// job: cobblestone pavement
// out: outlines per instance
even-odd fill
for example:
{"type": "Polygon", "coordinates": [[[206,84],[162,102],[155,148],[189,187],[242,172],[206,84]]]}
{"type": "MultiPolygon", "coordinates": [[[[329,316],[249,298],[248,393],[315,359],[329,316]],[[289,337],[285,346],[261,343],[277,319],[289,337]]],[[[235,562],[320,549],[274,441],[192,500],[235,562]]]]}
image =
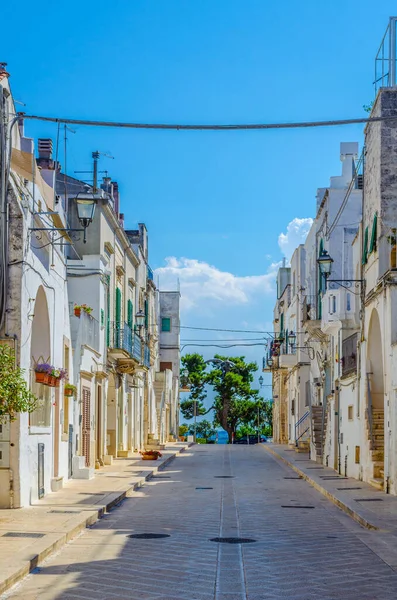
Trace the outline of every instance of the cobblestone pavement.
{"type": "Polygon", "coordinates": [[[397,572],[380,558],[374,550],[384,534],[376,531],[365,531],[290,470],[258,446],[195,446],[176,458],[168,467],[96,524],[66,546],[2,598],[33,600],[77,599],[96,600],[128,599],[133,600],[263,600],[267,599],[322,600],[332,599],[355,600],[394,600],[397,595],[397,572]],[[251,543],[229,544],[209,541],[217,537],[242,537],[257,540],[251,543]],[[160,539],[130,539],[129,534],[158,533],[170,536],[160,539]]]}

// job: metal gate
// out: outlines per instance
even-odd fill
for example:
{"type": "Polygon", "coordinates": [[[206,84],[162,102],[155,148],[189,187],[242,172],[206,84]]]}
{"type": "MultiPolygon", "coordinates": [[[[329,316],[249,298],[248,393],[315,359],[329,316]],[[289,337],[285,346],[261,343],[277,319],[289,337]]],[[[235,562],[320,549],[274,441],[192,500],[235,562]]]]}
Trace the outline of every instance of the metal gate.
{"type": "Polygon", "coordinates": [[[68,473],[70,479],[72,476],[72,471],[73,451],[73,425],[69,423],[68,434],[68,473]]]}
{"type": "Polygon", "coordinates": [[[88,388],[83,388],[82,419],[82,453],[85,458],[85,463],[88,468],[90,465],[90,435],[91,431],[90,416],[91,412],[90,409],[91,393],[88,388]]]}
{"type": "Polygon", "coordinates": [[[45,494],[44,485],[44,450],[45,446],[44,443],[39,443],[38,446],[38,499],[42,498],[45,494]]]}

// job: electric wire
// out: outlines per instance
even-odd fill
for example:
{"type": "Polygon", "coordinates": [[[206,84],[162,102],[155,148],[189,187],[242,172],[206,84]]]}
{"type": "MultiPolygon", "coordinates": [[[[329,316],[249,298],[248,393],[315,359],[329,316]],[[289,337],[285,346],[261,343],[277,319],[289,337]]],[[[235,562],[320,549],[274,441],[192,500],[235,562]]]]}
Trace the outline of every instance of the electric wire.
{"type": "Polygon", "coordinates": [[[174,124],[121,122],[109,121],[102,121],[43,116],[18,113],[22,118],[26,119],[57,123],[72,124],[86,126],[107,127],[137,129],[190,131],[194,130],[205,131],[263,130],[280,129],[307,128],[333,126],[338,126],[395,120],[397,120],[397,116],[368,117],[348,119],[316,121],[277,123],[235,124],[174,124]]]}

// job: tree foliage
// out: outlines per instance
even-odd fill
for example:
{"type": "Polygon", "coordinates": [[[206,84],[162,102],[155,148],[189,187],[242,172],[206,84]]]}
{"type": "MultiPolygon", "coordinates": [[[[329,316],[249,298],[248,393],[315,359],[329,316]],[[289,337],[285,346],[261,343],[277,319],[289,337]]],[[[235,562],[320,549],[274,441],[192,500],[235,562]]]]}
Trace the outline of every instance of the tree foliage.
{"type": "Polygon", "coordinates": [[[0,347],[0,423],[5,423],[8,419],[12,421],[16,419],[18,413],[27,412],[32,412],[37,406],[38,400],[34,394],[29,390],[26,382],[23,376],[24,370],[15,365],[15,351],[6,345],[0,347]]]}
{"type": "Polygon", "coordinates": [[[228,357],[215,354],[215,358],[228,362],[229,370],[224,369],[221,364],[213,366],[207,373],[205,361],[202,356],[198,354],[186,355],[182,360],[182,365],[188,371],[191,384],[191,391],[189,400],[181,404],[181,409],[185,418],[193,418],[193,399],[200,400],[199,408],[203,410],[200,414],[206,413],[201,401],[206,397],[205,385],[211,385],[215,393],[213,405],[210,410],[214,409],[214,426],[221,426],[228,434],[230,442],[240,423],[248,423],[253,420],[257,410],[257,402],[259,398],[259,392],[251,387],[257,367],[256,363],[246,363],[244,357],[228,357]]]}
{"type": "Polygon", "coordinates": [[[216,435],[216,430],[210,421],[206,420],[203,420],[196,423],[196,437],[198,438],[202,438],[206,440],[207,440],[211,437],[216,435]]]}
{"type": "Polygon", "coordinates": [[[194,416],[194,407],[196,403],[196,416],[204,415],[206,412],[203,402],[207,395],[205,387],[206,383],[206,365],[203,356],[199,354],[188,354],[181,358],[182,368],[187,374],[186,379],[190,389],[189,397],[180,403],[180,409],[184,418],[188,420],[192,419],[194,416]]]}

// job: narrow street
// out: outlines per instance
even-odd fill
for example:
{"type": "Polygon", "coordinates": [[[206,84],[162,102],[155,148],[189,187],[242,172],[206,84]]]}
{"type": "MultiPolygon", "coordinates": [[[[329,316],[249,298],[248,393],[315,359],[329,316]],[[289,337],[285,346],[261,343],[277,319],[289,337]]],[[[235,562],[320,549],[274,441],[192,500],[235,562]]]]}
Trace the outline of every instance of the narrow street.
{"type": "Polygon", "coordinates": [[[382,533],[365,531],[260,446],[226,446],[195,446],[179,456],[131,497],[53,556],[3,598],[31,600],[77,599],[198,600],[327,599],[391,599],[396,597],[397,573],[370,549],[372,539],[382,533]],[[219,537],[255,540],[250,543],[219,543],[210,539],[219,537]],[[129,534],[162,534],[168,536],[160,539],[130,539],[129,534]]]}

